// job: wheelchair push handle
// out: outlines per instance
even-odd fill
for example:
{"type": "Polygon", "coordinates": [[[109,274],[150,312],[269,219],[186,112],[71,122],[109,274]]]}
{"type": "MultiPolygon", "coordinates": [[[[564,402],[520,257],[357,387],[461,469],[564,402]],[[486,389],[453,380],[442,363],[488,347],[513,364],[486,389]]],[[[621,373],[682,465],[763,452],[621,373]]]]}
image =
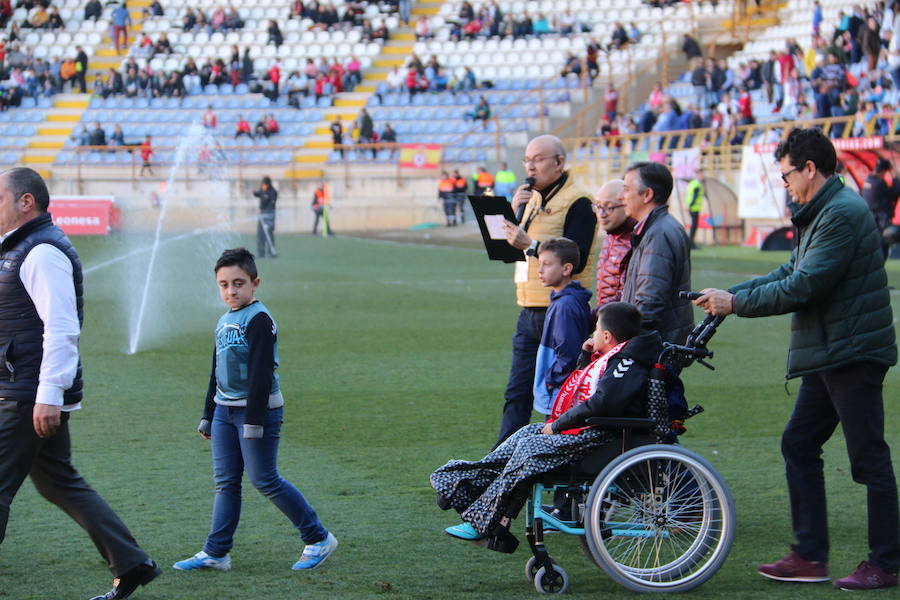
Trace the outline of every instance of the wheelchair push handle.
{"type": "MultiPolygon", "coordinates": [[[[664,357],[670,357],[685,366],[691,362],[697,362],[713,371],[713,366],[704,360],[713,358],[713,352],[707,349],[707,344],[715,333],[717,328],[725,318],[708,314],[689,334],[683,345],[667,343],[659,362],[663,362],[664,357]]],[[[679,298],[693,301],[704,295],[700,292],[686,291],[678,291],[679,298]]]]}
{"type": "Polygon", "coordinates": [[[678,291],[678,295],[680,299],[684,299],[692,301],[697,299],[704,295],[700,292],[686,291],[678,291]]]}

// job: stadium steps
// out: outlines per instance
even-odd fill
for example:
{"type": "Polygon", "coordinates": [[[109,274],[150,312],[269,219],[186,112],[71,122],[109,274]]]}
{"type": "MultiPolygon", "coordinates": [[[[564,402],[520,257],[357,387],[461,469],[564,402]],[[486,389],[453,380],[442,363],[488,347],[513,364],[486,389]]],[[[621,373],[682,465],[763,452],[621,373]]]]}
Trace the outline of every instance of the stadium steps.
{"type": "Polygon", "coordinates": [[[89,96],[82,94],[57,94],[54,98],[54,105],[48,111],[44,122],[39,125],[35,135],[30,138],[20,162],[38,170],[45,177],[49,176],[49,168],[54,162],[58,154],[72,134],[82,115],[88,107],[90,101],[89,96]]]}
{"type": "Polygon", "coordinates": [[[764,0],[759,7],[749,3],[747,7],[747,16],[739,18],[735,20],[727,19],[721,22],[721,30],[729,30],[733,26],[737,29],[763,29],[774,26],[779,25],[780,21],[778,14],[781,9],[787,6],[787,2],[768,0],[764,0]]]}
{"type": "Polygon", "coordinates": [[[333,147],[330,124],[339,114],[345,127],[345,133],[349,134],[361,108],[367,105],[370,97],[375,91],[378,83],[386,78],[389,67],[395,64],[402,67],[413,50],[414,36],[409,27],[400,27],[393,35],[393,39],[387,41],[373,62],[374,68],[366,70],[361,83],[351,92],[343,92],[336,95],[331,111],[324,115],[324,119],[315,125],[314,134],[307,137],[302,147],[294,154],[294,164],[303,167],[286,170],[285,177],[293,179],[317,179],[323,176],[325,164],[333,147]],[[388,65],[380,65],[383,61],[388,65]]]}
{"type": "MultiPolygon", "coordinates": [[[[107,33],[103,36],[101,44],[95,51],[94,55],[90,58],[86,75],[86,83],[92,89],[97,80],[102,79],[110,68],[119,70],[128,53],[127,49],[134,44],[143,28],[141,22],[142,10],[134,11],[130,11],[133,24],[128,30],[126,50],[121,54],[117,54],[111,39],[107,33]]],[[[137,6],[143,9],[144,6],[149,6],[149,0],[132,0],[129,4],[133,7],[137,6]]]]}
{"type": "Polygon", "coordinates": [[[433,2],[416,2],[415,6],[412,7],[411,11],[411,15],[416,17],[422,15],[429,17],[437,16],[444,1],[435,1],[433,2]]]}

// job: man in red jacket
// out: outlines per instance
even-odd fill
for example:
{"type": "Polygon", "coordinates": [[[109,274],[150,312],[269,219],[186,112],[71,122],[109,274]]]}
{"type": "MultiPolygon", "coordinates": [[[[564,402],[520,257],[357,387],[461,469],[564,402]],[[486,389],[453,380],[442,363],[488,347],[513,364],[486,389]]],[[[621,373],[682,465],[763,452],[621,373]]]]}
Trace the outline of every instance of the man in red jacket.
{"type": "Polygon", "coordinates": [[[624,260],[631,246],[631,238],[636,221],[626,215],[623,203],[617,200],[624,181],[616,179],[605,183],[597,193],[592,206],[599,223],[606,233],[598,259],[596,277],[597,284],[596,307],[594,313],[605,303],[620,301],[626,266],[624,260]]]}

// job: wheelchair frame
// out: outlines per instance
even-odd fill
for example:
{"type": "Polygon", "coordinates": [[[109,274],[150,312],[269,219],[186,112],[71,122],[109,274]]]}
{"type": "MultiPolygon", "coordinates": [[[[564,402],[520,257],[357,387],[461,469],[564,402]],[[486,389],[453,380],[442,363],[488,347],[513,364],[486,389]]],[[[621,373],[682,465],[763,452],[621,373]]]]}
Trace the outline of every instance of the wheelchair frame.
{"type": "MultiPolygon", "coordinates": [[[[733,498],[727,484],[711,464],[697,454],[671,443],[632,446],[634,431],[651,431],[660,443],[670,430],[668,408],[660,397],[654,399],[651,391],[648,403],[655,418],[595,418],[588,421],[592,425],[621,432],[621,453],[601,470],[592,483],[588,478],[565,482],[541,480],[534,484],[526,506],[525,534],[533,555],[525,565],[525,576],[541,593],[564,593],[570,584],[568,574],[551,557],[544,544],[544,530],[548,526],[564,534],[580,536],[582,550],[617,583],[637,592],[674,592],[694,589],[712,577],[727,557],[733,542],[735,523],[733,498]],[[581,513],[575,520],[565,521],[543,509],[543,494],[564,489],[581,493],[584,500],[577,508],[581,513]]],[[[714,356],[705,346],[724,318],[709,316],[692,331],[684,345],[665,344],[658,362],[663,365],[686,366],[696,361],[713,370],[704,360],[714,356]]],[[[701,412],[702,406],[688,411],[688,416],[701,412]]]]}

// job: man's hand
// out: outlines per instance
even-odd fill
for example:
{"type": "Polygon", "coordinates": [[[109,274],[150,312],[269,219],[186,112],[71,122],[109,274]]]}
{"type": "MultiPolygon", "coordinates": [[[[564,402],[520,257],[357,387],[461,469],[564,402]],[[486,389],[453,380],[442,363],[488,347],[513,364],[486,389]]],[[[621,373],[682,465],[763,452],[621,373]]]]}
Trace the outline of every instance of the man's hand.
{"type": "Polygon", "coordinates": [[[712,288],[708,288],[701,291],[702,296],[693,301],[693,304],[701,308],[709,314],[717,316],[726,316],[732,313],[733,299],[733,294],[726,291],[712,288]]]}
{"type": "Polygon", "coordinates": [[[552,428],[552,423],[546,423],[541,430],[541,434],[551,435],[555,434],[552,428]]]}
{"type": "Polygon", "coordinates": [[[34,429],[37,435],[42,438],[48,438],[54,436],[60,426],[61,418],[61,407],[39,403],[35,403],[33,410],[33,423],[34,429]]]}
{"type": "Polygon", "coordinates": [[[509,244],[516,249],[523,250],[527,249],[531,245],[532,240],[522,228],[509,221],[505,221],[504,226],[506,234],[506,239],[509,244]]]}
{"type": "Polygon", "coordinates": [[[516,191],[511,201],[513,212],[517,212],[519,207],[527,203],[531,197],[532,191],[529,185],[526,184],[519,187],[516,191]]]}
{"type": "Polygon", "coordinates": [[[590,337],[584,342],[582,346],[582,350],[588,352],[593,352],[594,350],[594,342],[593,337],[590,337]]]}

